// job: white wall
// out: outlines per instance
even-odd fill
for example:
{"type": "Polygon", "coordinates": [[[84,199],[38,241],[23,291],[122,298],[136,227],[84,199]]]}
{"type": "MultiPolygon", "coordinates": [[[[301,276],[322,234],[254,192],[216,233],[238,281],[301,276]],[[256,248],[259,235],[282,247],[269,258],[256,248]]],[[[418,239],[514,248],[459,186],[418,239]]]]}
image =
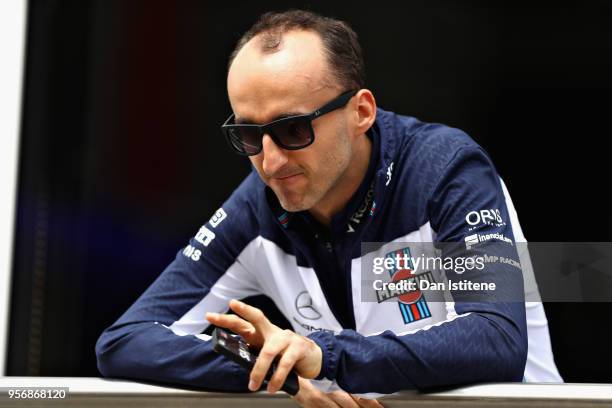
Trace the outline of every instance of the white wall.
{"type": "Polygon", "coordinates": [[[0,0],[0,376],[5,375],[5,366],[6,360],[10,281],[16,193],[17,161],[18,154],[22,83],[25,40],[26,6],[26,0],[0,0]]]}

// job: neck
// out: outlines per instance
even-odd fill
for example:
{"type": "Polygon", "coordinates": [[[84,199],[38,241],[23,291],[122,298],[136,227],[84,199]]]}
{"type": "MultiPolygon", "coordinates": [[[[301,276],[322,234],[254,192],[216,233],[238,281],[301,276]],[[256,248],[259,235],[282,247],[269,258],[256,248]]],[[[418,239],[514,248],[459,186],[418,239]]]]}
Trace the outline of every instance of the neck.
{"type": "Polygon", "coordinates": [[[371,155],[372,144],[370,138],[365,134],[361,136],[347,168],[344,172],[321,200],[314,206],[309,211],[318,222],[328,227],[330,226],[332,217],[343,209],[364,180],[368,167],[371,155]]]}

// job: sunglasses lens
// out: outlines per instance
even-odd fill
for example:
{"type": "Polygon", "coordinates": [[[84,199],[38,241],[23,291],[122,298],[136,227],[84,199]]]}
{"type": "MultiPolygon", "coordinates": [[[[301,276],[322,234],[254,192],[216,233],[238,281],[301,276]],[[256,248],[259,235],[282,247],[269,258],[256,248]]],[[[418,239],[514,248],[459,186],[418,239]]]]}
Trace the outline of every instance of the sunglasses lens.
{"type": "Polygon", "coordinates": [[[285,148],[301,148],[311,143],[312,139],[312,133],[308,120],[291,120],[276,124],[272,130],[276,137],[285,148]]]}
{"type": "Polygon", "coordinates": [[[230,128],[227,130],[231,144],[238,151],[244,154],[251,155],[258,154],[261,149],[261,144],[262,138],[257,129],[255,128],[244,127],[242,128],[230,128]]]}
{"type": "MultiPolygon", "coordinates": [[[[269,133],[280,147],[287,149],[299,149],[308,146],[313,140],[313,132],[308,118],[297,118],[279,121],[268,126],[264,133],[269,133]]],[[[238,152],[245,155],[255,155],[261,152],[263,135],[260,131],[260,127],[253,125],[233,125],[223,127],[227,137],[233,148],[238,152]]]]}

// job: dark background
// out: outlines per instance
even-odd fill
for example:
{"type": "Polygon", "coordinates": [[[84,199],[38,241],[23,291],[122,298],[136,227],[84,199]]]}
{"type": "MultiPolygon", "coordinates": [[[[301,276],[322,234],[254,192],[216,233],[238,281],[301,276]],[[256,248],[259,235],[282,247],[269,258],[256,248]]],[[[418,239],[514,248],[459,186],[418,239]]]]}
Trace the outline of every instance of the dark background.
{"type": "MultiPolygon", "coordinates": [[[[218,129],[230,112],[225,89],[226,59],[238,38],[263,11],[302,7],[347,20],[359,34],[365,55],[369,86],[381,107],[427,121],[440,122],[464,129],[489,152],[511,193],[529,241],[612,241],[612,217],[608,203],[609,183],[608,123],[612,82],[612,6],[607,1],[532,2],[438,1],[344,3],[271,1],[243,2],[102,0],[92,1],[31,0],[29,4],[25,79],[8,363],[8,375],[97,376],[93,346],[100,332],[118,318],[173,258],[249,171],[248,160],[230,153],[218,129]]],[[[605,364],[612,356],[604,331],[612,311],[611,304],[546,303],[556,363],[567,382],[612,382],[612,373],[605,364]]]]}

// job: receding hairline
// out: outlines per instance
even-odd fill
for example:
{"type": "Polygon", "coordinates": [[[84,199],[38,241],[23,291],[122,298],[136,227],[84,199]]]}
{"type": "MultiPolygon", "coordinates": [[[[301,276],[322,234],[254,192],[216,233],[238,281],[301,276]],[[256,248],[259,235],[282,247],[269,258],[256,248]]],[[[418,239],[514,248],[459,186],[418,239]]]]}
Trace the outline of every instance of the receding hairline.
{"type": "Polygon", "coordinates": [[[249,44],[256,47],[256,50],[263,55],[268,55],[281,52],[285,49],[283,46],[285,35],[297,32],[305,32],[314,34],[318,38],[319,48],[319,52],[324,62],[324,72],[320,79],[322,87],[342,89],[340,82],[334,73],[328,50],[325,45],[320,33],[315,30],[310,28],[294,27],[275,27],[256,34],[233,53],[229,62],[228,74],[236,58],[249,44]]]}

